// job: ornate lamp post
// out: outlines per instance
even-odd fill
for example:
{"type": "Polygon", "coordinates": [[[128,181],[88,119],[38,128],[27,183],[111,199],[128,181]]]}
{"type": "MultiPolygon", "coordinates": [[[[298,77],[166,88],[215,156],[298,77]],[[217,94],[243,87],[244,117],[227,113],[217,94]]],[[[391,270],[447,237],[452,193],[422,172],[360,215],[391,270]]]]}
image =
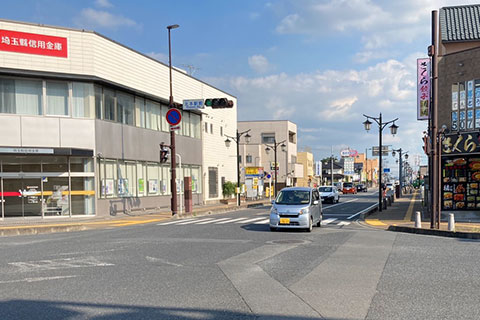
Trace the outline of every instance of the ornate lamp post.
{"type": "MultiPolygon", "coordinates": [[[[274,197],[276,197],[277,193],[277,149],[280,145],[282,151],[286,151],[286,146],[285,144],[286,140],[277,143],[275,137],[273,145],[265,144],[266,146],[265,150],[268,156],[269,153],[272,148],[274,152],[275,173],[274,178],[275,176],[274,185],[274,197]]],[[[288,168],[285,169],[288,171],[288,168]]]]}
{"type": "Polygon", "coordinates": [[[379,131],[379,171],[378,175],[379,185],[379,202],[378,206],[380,213],[382,210],[383,195],[382,184],[382,173],[383,175],[382,168],[382,131],[388,124],[392,123],[391,127],[390,125],[391,134],[394,135],[397,133],[398,126],[394,123],[399,119],[397,118],[387,122],[383,122],[382,116],[381,112],[378,118],[369,116],[364,114],[362,115],[367,118],[363,123],[366,131],[368,132],[371,128],[372,122],[368,120],[370,119],[374,120],[378,125],[379,131]]]}
{"type": "Polygon", "coordinates": [[[251,141],[250,140],[251,136],[247,133],[252,129],[250,129],[243,132],[236,131],[236,137],[232,137],[227,135],[224,135],[228,138],[225,140],[225,144],[227,148],[229,148],[231,143],[231,139],[236,142],[237,148],[237,200],[237,205],[240,206],[240,170],[239,145],[240,139],[242,135],[245,135],[245,140],[247,144],[251,141]]]}

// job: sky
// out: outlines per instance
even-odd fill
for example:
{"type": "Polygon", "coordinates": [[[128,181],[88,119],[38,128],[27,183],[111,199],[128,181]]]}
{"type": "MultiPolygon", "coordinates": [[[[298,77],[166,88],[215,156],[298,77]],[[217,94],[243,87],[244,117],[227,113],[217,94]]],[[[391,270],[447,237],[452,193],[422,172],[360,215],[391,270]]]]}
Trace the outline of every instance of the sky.
{"type": "MultiPolygon", "coordinates": [[[[368,134],[363,127],[364,113],[375,118],[381,113],[385,122],[397,118],[396,123],[399,127],[397,135],[392,136],[387,127],[383,132],[383,144],[408,152],[410,165],[426,164],[428,158],[423,154],[421,137],[427,126],[426,121],[416,121],[416,58],[427,57],[427,48],[431,41],[431,11],[442,7],[475,3],[473,1],[407,0],[374,1],[360,0],[140,0],[134,1],[120,0],[18,0],[2,2],[1,18],[5,19],[92,30],[168,64],[168,42],[167,25],[180,24],[180,28],[172,30],[172,64],[189,72],[194,76],[238,97],[238,120],[289,120],[297,124],[298,136],[298,151],[311,150],[316,160],[330,156],[332,148],[334,155],[339,156],[340,150],[350,148],[362,152],[378,144],[378,127],[375,123],[368,134]]],[[[387,157],[387,165],[394,175],[398,170],[393,157],[387,157]]]]}

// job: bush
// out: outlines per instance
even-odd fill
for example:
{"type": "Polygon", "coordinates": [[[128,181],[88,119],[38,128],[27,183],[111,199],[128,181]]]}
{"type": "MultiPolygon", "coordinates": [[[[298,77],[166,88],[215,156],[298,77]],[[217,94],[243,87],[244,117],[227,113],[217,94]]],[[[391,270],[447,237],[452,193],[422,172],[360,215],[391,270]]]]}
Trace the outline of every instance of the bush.
{"type": "Polygon", "coordinates": [[[234,194],[235,194],[236,185],[232,182],[228,181],[223,184],[223,194],[224,198],[229,198],[234,194]]]}

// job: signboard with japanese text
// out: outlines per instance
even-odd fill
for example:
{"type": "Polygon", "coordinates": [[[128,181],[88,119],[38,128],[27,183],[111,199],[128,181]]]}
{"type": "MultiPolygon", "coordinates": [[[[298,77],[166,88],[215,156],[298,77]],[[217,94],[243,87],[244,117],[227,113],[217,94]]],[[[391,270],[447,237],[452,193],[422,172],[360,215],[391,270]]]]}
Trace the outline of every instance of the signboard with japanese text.
{"type": "Polygon", "coordinates": [[[322,162],[320,161],[316,161],[315,164],[315,175],[318,176],[322,176],[322,162]]]}
{"type": "Polygon", "coordinates": [[[467,82],[467,108],[473,108],[473,85],[474,81],[472,80],[467,82]]]}
{"type": "Polygon", "coordinates": [[[459,126],[460,130],[465,130],[466,128],[466,111],[464,110],[459,112],[459,126]]]}
{"type": "Polygon", "coordinates": [[[202,99],[194,99],[190,100],[183,100],[183,109],[186,110],[191,110],[204,109],[204,100],[202,99]]]}
{"type": "Polygon", "coordinates": [[[254,176],[258,177],[259,176],[263,176],[264,172],[263,171],[263,167],[246,167],[245,170],[245,175],[250,177],[254,176]]]}
{"type": "Polygon", "coordinates": [[[422,58],[417,60],[417,120],[429,120],[430,96],[430,58],[422,58]]]}
{"type": "MultiPolygon", "coordinates": [[[[379,147],[377,146],[373,146],[372,149],[372,156],[379,156],[379,147]]],[[[388,156],[389,152],[389,147],[387,146],[382,146],[382,156],[388,156]]]]}
{"type": "Polygon", "coordinates": [[[459,83],[459,108],[461,109],[465,109],[466,105],[466,98],[465,83],[461,82],[463,83],[459,83]]]}
{"type": "Polygon", "coordinates": [[[0,29],[0,51],[4,51],[50,56],[68,58],[67,38],[61,37],[13,31],[0,29]]]}
{"type": "Polygon", "coordinates": [[[460,154],[480,152],[480,135],[477,131],[472,133],[467,133],[446,135],[442,142],[442,155],[453,154],[460,154]]]}

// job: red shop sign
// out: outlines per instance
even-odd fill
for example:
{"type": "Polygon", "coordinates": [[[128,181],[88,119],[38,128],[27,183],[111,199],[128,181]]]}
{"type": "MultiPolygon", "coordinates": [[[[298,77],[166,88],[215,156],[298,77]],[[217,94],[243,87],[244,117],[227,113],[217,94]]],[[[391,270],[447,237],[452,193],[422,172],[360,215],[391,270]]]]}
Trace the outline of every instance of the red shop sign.
{"type": "Polygon", "coordinates": [[[54,36],[50,36],[38,34],[27,33],[0,29],[0,51],[5,51],[51,56],[67,58],[67,38],[54,36]]]}

